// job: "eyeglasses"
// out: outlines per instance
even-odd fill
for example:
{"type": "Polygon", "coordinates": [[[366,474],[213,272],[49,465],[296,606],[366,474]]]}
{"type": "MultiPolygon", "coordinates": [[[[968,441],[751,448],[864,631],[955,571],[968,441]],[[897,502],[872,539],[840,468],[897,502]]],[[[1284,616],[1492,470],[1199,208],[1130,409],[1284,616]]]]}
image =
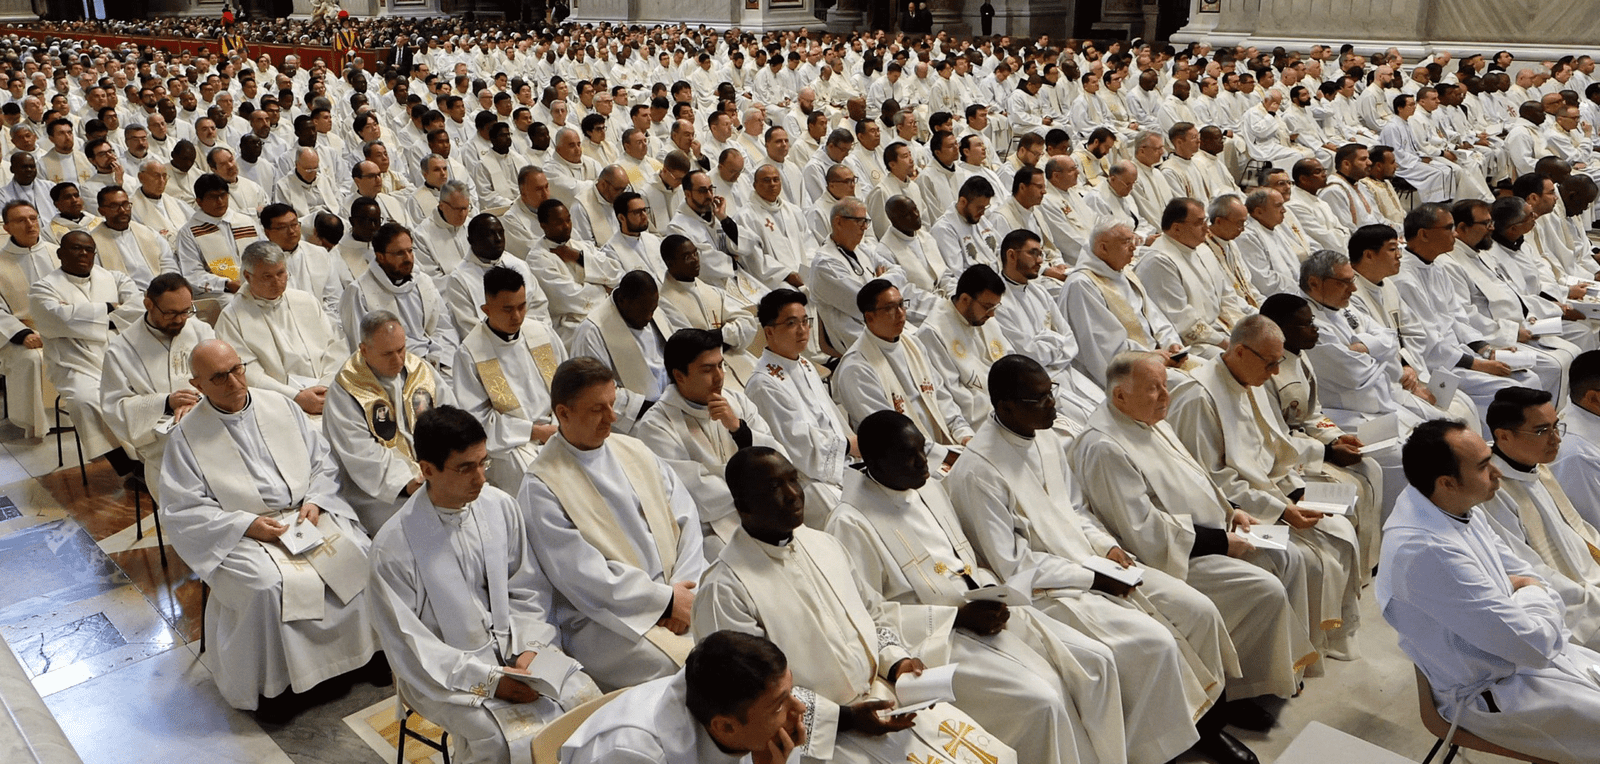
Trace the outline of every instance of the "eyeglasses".
{"type": "Polygon", "coordinates": [[[242,362],[227,370],[213,374],[208,379],[211,384],[216,385],[221,385],[226,383],[230,377],[243,377],[247,368],[247,364],[242,362]]]}
{"type": "Polygon", "coordinates": [[[1563,438],[1567,432],[1567,423],[1564,421],[1558,421],[1552,425],[1546,425],[1538,427],[1530,431],[1524,430],[1512,430],[1518,434],[1531,436],[1537,438],[1547,437],[1553,432],[1563,438]]]}
{"type": "Polygon", "coordinates": [[[892,303],[880,304],[873,308],[871,312],[896,311],[905,312],[907,305],[907,301],[903,299],[892,303]]]}
{"type": "Polygon", "coordinates": [[[487,472],[493,464],[493,457],[487,457],[482,460],[477,462],[473,462],[449,468],[448,471],[458,476],[465,477],[469,476],[480,470],[487,472]]]}
{"type": "Polygon", "coordinates": [[[1341,278],[1337,277],[1331,276],[1324,277],[1325,280],[1337,282],[1341,283],[1349,287],[1353,287],[1355,284],[1355,277],[1341,278]]]}
{"type": "Polygon", "coordinates": [[[1258,351],[1247,345],[1240,344],[1242,347],[1250,352],[1263,362],[1263,363],[1268,370],[1274,369],[1281,366],[1284,359],[1280,357],[1279,359],[1273,360],[1268,359],[1258,351]]]}
{"type": "Polygon", "coordinates": [[[1016,399],[1017,402],[1031,406],[1041,406],[1048,402],[1053,403],[1056,397],[1059,387],[1059,383],[1052,383],[1049,388],[1047,394],[1043,396],[1035,398],[1020,398],[1016,399]]]}
{"type": "Polygon", "coordinates": [[[191,316],[196,314],[196,308],[191,305],[189,308],[176,311],[169,311],[157,306],[153,307],[154,312],[164,316],[174,317],[187,316],[191,316]]]}
{"type": "Polygon", "coordinates": [[[856,216],[842,215],[841,218],[848,221],[863,225],[869,222],[869,218],[862,216],[856,216]]]}
{"type": "Polygon", "coordinates": [[[776,323],[774,327],[784,330],[793,330],[803,326],[810,329],[814,324],[814,319],[809,316],[801,318],[796,318],[776,323]]]}

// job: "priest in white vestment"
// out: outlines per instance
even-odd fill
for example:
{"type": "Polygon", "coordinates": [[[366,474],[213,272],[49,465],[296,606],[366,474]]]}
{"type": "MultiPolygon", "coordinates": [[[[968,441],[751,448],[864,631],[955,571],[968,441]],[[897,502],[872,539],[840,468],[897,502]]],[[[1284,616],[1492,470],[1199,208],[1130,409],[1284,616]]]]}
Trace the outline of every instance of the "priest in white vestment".
{"type": "Polygon", "coordinates": [[[294,400],[308,416],[321,416],[329,386],[348,356],[344,334],[338,331],[314,295],[288,286],[287,254],[275,243],[263,240],[246,247],[242,256],[245,285],[217,319],[217,335],[234,347],[246,365],[246,378],[253,387],[278,392],[294,400]]]}
{"type": "Polygon", "coordinates": [[[1114,361],[1108,372],[1108,398],[1069,449],[1069,466],[1080,478],[1085,502],[1118,542],[1144,564],[1181,579],[1211,599],[1221,613],[1237,651],[1243,678],[1228,681],[1230,698],[1243,699],[1269,694],[1287,698],[1298,692],[1300,672],[1320,658],[1311,645],[1304,615],[1306,599],[1304,572],[1299,555],[1270,555],[1245,539],[1256,519],[1242,510],[1233,509],[1211,480],[1210,473],[1190,455],[1166,420],[1168,378],[1157,355],[1131,353],[1114,361]]]}
{"type": "Polygon", "coordinates": [[[0,330],[6,341],[0,345],[0,373],[17,383],[5,386],[5,407],[12,423],[23,429],[25,438],[42,437],[50,426],[45,413],[45,366],[42,335],[36,330],[28,295],[33,283],[56,268],[54,258],[42,242],[37,211],[28,202],[6,202],[0,213],[0,218],[8,235],[0,254],[0,330]]]}
{"type": "Polygon", "coordinates": [[[831,348],[834,355],[842,355],[864,332],[862,313],[857,306],[856,296],[866,283],[875,279],[885,279],[899,289],[907,300],[906,311],[913,324],[919,323],[931,305],[932,293],[923,291],[912,284],[904,268],[891,261],[883,249],[865,235],[870,225],[864,204],[854,197],[848,197],[833,204],[829,213],[830,234],[813,257],[808,270],[802,274],[810,296],[817,301],[817,319],[822,326],[819,341],[824,349],[831,348]]]}
{"type": "Polygon", "coordinates": [[[1500,540],[1476,508],[1493,498],[1501,483],[1501,473],[1492,463],[1492,452],[1474,428],[1454,422],[1430,421],[1415,429],[1403,452],[1408,474],[1415,476],[1386,525],[1383,555],[1374,591],[1385,618],[1399,633],[1399,646],[1428,679],[1441,716],[1489,741],[1533,757],[1559,761],[1584,761],[1600,743],[1600,691],[1589,669],[1600,661],[1600,653],[1572,643],[1560,596],[1500,540]]]}
{"type": "Polygon", "coordinates": [[[175,255],[170,244],[153,230],[143,224],[133,220],[132,207],[127,194],[119,185],[101,188],[99,209],[104,218],[100,224],[90,231],[97,244],[97,255],[102,266],[125,273],[134,281],[136,287],[143,291],[157,275],[178,270],[175,255]]]}
{"type": "Polygon", "coordinates": [[[905,304],[900,291],[884,279],[876,279],[864,285],[857,298],[867,329],[845,354],[829,382],[853,429],[871,413],[887,409],[908,415],[924,433],[929,459],[945,473],[960,455],[959,446],[972,437],[972,429],[929,359],[929,353],[913,333],[908,333],[905,304]]]}
{"type": "Polygon", "coordinates": [[[535,222],[543,236],[531,242],[524,256],[528,268],[549,300],[549,312],[555,330],[570,347],[578,326],[605,302],[608,292],[616,287],[624,272],[615,260],[584,242],[573,239],[570,213],[565,203],[551,198],[538,206],[535,222]]]}
{"type": "MultiPolygon", "coordinates": [[[[1291,441],[1286,424],[1262,388],[1286,356],[1282,331],[1266,316],[1245,319],[1234,329],[1229,350],[1217,359],[1203,363],[1172,391],[1170,420],[1178,438],[1206,469],[1227,499],[1263,523],[1289,525],[1289,535],[1304,561],[1308,591],[1308,628],[1314,647],[1325,656],[1348,661],[1356,657],[1354,638],[1360,618],[1358,597],[1366,579],[1355,530],[1349,518],[1305,508],[1299,503],[1309,481],[1337,482],[1335,477],[1323,474],[1321,453],[1306,455],[1291,441]]],[[[1356,496],[1346,511],[1373,522],[1378,518],[1376,496],[1356,496]]],[[[1307,673],[1320,673],[1315,663],[1307,673]]]]}
{"type": "Polygon", "coordinates": [[[1104,398],[1103,390],[1082,369],[1077,361],[1080,347],[1070,323],[1060,312],[1054,295],[1040,284],[1043,262],[1042,252],[1028,232],[1019,232],[1013,237],[1007,236],[1015,246],[1002,253],[1002,277],[1006,285],[1005,296],[996,310],[995,319],[1004,337],[1014,350],[1043,364],[1057,383],[1056,394],[1059,414],[1067,421],[1081,426],[1104,398]]]}
{"type": "Polygon", "coordinates": [[[142,478],[159,505],[160,471],[169,433],[200,400],[200,394],[190,383],[189,355],[196,345],[215,336],[211,327],[200,320],[190,320],[194,314],[192,290],[180,274],[167,273],[157,277],[144,293],[145,312],[139,321],[114,337],[107,345],[101,378],[101,403],[107,423],[124,450],[144,464],[142,478]]]}
{"type": "Polygon", "coordinates": [[[616,290],[579,325],[569,346],[571,357],[585,356],[597,359],[614,370],[618,383],[617,396],[619,431],[631,433],[646,411],[657,402],[670,384],[664,365],[663,354],[666,338],[670,335],[660,308],[660,290],[653,277],[643,271],[634,271],[625,275],[616,290]]]}
{"type": "Polygon", "coordinates": [[[357,328],[361,339],[357,351],[344,362],[325,392],[326,402],[322,426],[340,468],[341,496],[354,508],[365,527],[374,534],[423,483],[416,463],[414,429],[418,416],[435,406],[455,403],[453,386],[422,359],[409,351],[404,323],[393,313],[379,309],[365,315],[357,328]]]}
{"type": "MultiPolygon", "coordinates": [[[[1073,270],[1060,294],[1058,306],[1080,341],[1080,351],[1075,362],[1090,377],[1103,384],[1111,359],[1124,352],[1137,351],[1153,352],[1165,358],[1169,367],[1176,369],[1190,367],[1195,361],[1183,344],[1176,329],[1151,298],[1136,274],[1128,268],[1139,244],[1138,235],[1130,228],[1114,220],[1099,222],[1091,234],[1089,252],[1073,270]]],[[[1019,249],[1036,250],[1037,244],[1030,240],[1019,249]]]]}
{"type": "Polygon", "coordinates": [[[531,742],[532,735],[564,712],[601,695],[597,687],[560,649],[560,634],[554,623],[553,588],[527,540],[526,519],[512,496],[487,483],[488,452],[484,429],[470,413],[443,405],[424,414],[417,422],[419,464],[425,484],[374,539],[371,551],[372,620],[408,705],[449,732],[459,761],[510,764],[531,742]],[[533,676],[559,691],[555,696],[542,695],[521,678],[533,676]],[[537,671],[529,671],[536,658],[541,663],[537,671]]]}
{"type": "MultiPolygon", "coordinates": [[[[319,301],[332,321],[338,321],[340,302],[344,292],[354,280],[354,275],[345,260],[327,249],[309,241],[302,235],[303,225],[299,215],[289,205],[273,204],[262,209],[261,220],[266,239],[279,246],[284,252],[290,288],[309,293],[319,301]]],[[[352,211],[351,229],[355,228],[355,215],[352,211]]]]}
{"type": "Polygon", "coordinates": [[[631,191],[625,191],[617,195],[617,200],[611,212],[616,222],[616,232],[601,250],[603,254],[611,258],[622,271],[643,270],[648,271],[660,281],[665,278],[665,270],[660,255],[662,237],[650,231],[650,217],[652,210],[647,199],[639,194],[631,191]],[[623,210],[617,214],[616,209],[623,210]]]}
{"type": "Polygon", "coordinates": [[[977,264],[967,269],[956,283],[952,298],[940,300],[938,306],[914,333],[940,381],[970,426],[983,421],[991,412],[986,384],[989,369],[994,362],[1011,352],[1011,346],[994,317],[1002,302],[1006,288],[1004,280],[989,265],[977,264]]]}
{"type": "Polygon", "coordinates": [[[1494,436],[1492,465],[1502,473],[1501,487],[1494,498],[1482,505],[1490,525],[1514,553],[1534,568],[1559,596],[1566,606],[1566,623],[1575,642],[1593,649],[1600,646],[1600,562],[1594,555],[1600,552],[1600,532],[1582,516],[1549,467],[1563,452],[1565,424],[1558,415],[1549,392],[1523,387],[1502,389],[1486,412],[1486,426],[1494,436]]]}
{"type": "Polygon", "coordinates": [[[289,399],[269,391],[250,392],[240,359],[224,341],[212,340],[199,344],[191,356],[192,383],[204,396],[173,430],[163,461],[160,511],[174,550],[212,590],[205,620],[209,647],[206,659],[225,702],[238,709],[257,710],[262,698],[290,700],[323,681],[364,666],[378,649],[364,595],[368,577],[367,537],[351,508],[338,496],[337,469],[326,440],[289,399]],[[285,543],[319,531],[323,542],[295,554],[288,553],[285,543]]]}
{"type": "Polygon", "coordinates": [[[133,206],[133,218],[153,229],[175,247],[180,230],[184,227],[190,213],[189,207],[176,196],[166,193],[170,172],[165,163],[151,159],[138,168],[139,189],[130,196],[133,206]]]}
{"type": "Polygon", "coordinates": [[[1593,526],[1600,522],[1600,412],[1600,362],[1600,351],[1590,351],[1580,355],[1572,364],[1570,375],[1570,398],[1561,413],[1568,429],[1560,453],[1550,469],[1583,518],[1593,526]]]}
{"type": "Polygon", "coordinates": [[[560,365],[551,384],[551,399],[559,430],[544,446],[524,479],[517,498],[527,521],[529,541],[555,587],[555,612],[566,647],[603,689],[623,688],[676,673],[694,644],[690,632],[697,585],[706,569],[699,514],[692,498],[670,467],[639,441],[610,431],[617,419],[614,371],[594,358],[574,357],[560,365]]]}
{"type": "MultiPolygon", "coordinates": [[[[928,667],[949,660],[949,640],[940,638],[954,626],[955,608],[931,608],[888,601],[858,576],[846,548],[832,536],[803,526],[805,497],[796,472],[784,457],[769,449],[755,448],[742,451],[730,461],[727,473],[742,527],[706,574],[694,608],[694,628],[701,637],[726,628],[772,639],[790,660],[798,696],[804,705],[805,743],[799,750],[803,764],[891,764],[952,756],[959,762],[1016,762],[1020,757],[960,710],[958,705],[993,702],[991,697],[957,688],[957,704],[940,704],[912,713],[884,717],[881,712],[897,705],[893,685],[904,673],[919,674],[928,667]],[[916,633],[901,634],[904,624],[916,624],[916,633]]],[[[1105,657],[1093,666],[1093,680],[1110,681],[1115,669],[1105,657]]],[[[1068,761],[1100,762],[1093,747],[1067,751],[1068,761]]],[[[986,634],[1004,627],[1004,618],[985,619],[986,634]]]]}
{"type": "Polygon", "coordinates": [[[483,294],[479,321],[466,332],[458,358],[454,386],[458,405],[482,421],[487,432],[489,452],[494,461],[488,469],[488,480],[506,492],[520,487],[522,477],[542,446],[557,431],[549,399],[549,386],[558,365],[567,359],[566,347],[548,326],[530,316],[524,291],[535,287],[520,270],[497,266],[489,268],[480,280],[483,294]]]}
{"type": "Polygon", "coordinates": [[[416,257],[412,232],[399,223],[383,224],[374,237],[372,262],[355,280],[341,300],[340,321],[352,349],[360,340],[359,330],[365,316],[374,311],[382,310],[397,314],[405,328],[409,352],[422,358],[448,379],[460,341],[447,307],[432,279],[418,278],[414,272],[416,257]]]}
{"type": "Polygon", "coordinates": [[[807,228],[800,207],[783,195],[782,176],[777,165],[764,163],[754,171],[753,192],[739,218],[742,223],[741,232],[758,238],[755,254],[748,265],[753,277],[769,290],[788,286],[798,288],[805,285],[801,272],[806,268],[815,242],[811,230],[807,228]]]}
{"type": "Polygon", "coordinates": [[[1194,353],[1213,358],[1226,348],[1228,335],[1234,324],[1253,310],[1227,283],[1227,278],[1210,249],[1203,249],[1208,233],[1205,205],[1194,198],[1177,198],[1168,204],[1162,218],[1163,235],[1140,257],[1133,270],[1146,290],[1146,296],[1172,324],[1182,342],[1194,353]]]}
{"type": "Polygon", "coordinates": [[[490,213],[478,213],[466,226],[467,242],[472,256],[465,258],[437,284],[448,307],[458,335],[463,338],[482,320],[482,306],[484,302],[484,278],[488,271],[496,267],[503,267],[517,272],[524,280],[527,317],[550,327],[549,301],[521,257],[509,256],[506,249],[506,231],[500,219],[490,213]]]}
{"type": "Polygon", "coordinates": [[[175,249],[179,270],[197,289],[197,297],[215,299],[223,306],[242,285],[239,269],[239,254],[250,243],[262,237],[257,222],[240,212],[231,210],[226,181],[215,175],[205,174],[195,181],[197,207],[178,233],[175,249]]]}
{"type": "Polygon", "coordinates": [[[1130,761],[1161,756],[1184,741],[1194,742],[1193,727],[1199,731],[1195,750],[1217,761],[1248,760],[1248,749],[1221,729],[1228,720],[1220,702],[1226,681],[1240,677],[1238,658],[1221,615],[1209,599],[1175,577],[1137,563],[1087,510],[1074,477],[1067,469],[1064,439],[1052,430],[1056,419],[1051,380],[1041,365],[1024,356],[1012,355],[997,361],[988,374],[994,415],[987,418],[945,485],[979,562],[1011,582],[1026,583],[1037,593],[1032,602],[1039,610],[1106,644],[1115,654],[1122,681],[1130,761]],[[1143,579],[1134,588],[1084,567],[1097,561],[1136,569],[1143,579]]]}
{"type": "Polygon", "coordinates": [[[471,211],[472,198],[469,189],[464,183],[452,180],[446,182],[440,190],[438,205],[426,211],[413,231],[419,271],[430,278],[437,287],[442,287],[446,279],[462,262],[471,256],[466,227],[471,211]]]}
{"type": "Polygon", "coordinates": [[[724,475],[727,462],[737,450],[759,444],[783,452],[767,422],[738,387],[725,387],[724,338],[718,332],[697,328],[683,328],[675,331],[665,344],[662,363],[673,382],[633,429],[634,435],[674,470],[683,486],[695,500],[706,541],[704,551],[707,559],[713,561],[739,525],[724,475]]]}
{"type": "Polygon", "coordinates": [[[105,421],[101,398],[102,366],[106,348],[114,334],[136,321],[143,311],[138,291],[127,275],[95,265],[96,245],[89,233],[75,231],[65,236],[57,252],[60,267],[39,277],[29,290],[29,310],[43,342],[46,379],[55,387],[76,429],[86,459],[106,454],[120,475],[126,475],[134,468],[105,421]]]}
{"type": "Polygon", "coordinates": [[[705,637],[690,653],[681,672],[636,686],[607,702],[567,737],[560,750],[560,764],[783,764],[804,740],[803,705],[798,698],[786,656],[768,639],[734,631],[720,631],[705,637]]]}

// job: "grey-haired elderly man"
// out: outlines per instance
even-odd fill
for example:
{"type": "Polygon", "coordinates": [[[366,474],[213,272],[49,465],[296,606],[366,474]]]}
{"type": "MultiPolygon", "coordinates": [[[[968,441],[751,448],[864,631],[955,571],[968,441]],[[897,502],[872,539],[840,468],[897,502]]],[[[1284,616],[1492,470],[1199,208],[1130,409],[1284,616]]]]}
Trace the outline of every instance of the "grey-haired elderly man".
{"type": "Polygon", "coordinates": [[[288,258],[282,247],[271,241],[257,241],[246,248],[241,258],[245,286],[223,311],[216,324],[218,336],[232,344],[246,365],[246,376],[252,387],[273,390],[293,399],[305,414],[316,417],[322,414],[328,386],[347,356],[345,340],[316,297],[305,291],[288,287],[288,258]]]}

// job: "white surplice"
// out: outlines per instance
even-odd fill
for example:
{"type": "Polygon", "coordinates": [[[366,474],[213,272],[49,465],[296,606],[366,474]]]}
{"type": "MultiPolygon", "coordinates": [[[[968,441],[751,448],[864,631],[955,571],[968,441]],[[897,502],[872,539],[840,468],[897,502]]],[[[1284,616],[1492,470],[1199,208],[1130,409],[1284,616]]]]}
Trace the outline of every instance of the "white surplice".
{"type": "Polygon", "coordinates": [[[101,401],[101,373],[106,348],[116,329],[128,325],[143,314],[137,289],[126,274],[95,266],[87,277],[73,276],[58,268],[36,280],[29,292],[30,313],[44,342],[45,376],[59,394],[75,426],[86,458],[95,458],[114,448],[114,437],[104,419],[101,401]]]}
{"type": "Polygon", "coordinates": [[[1569,642],[1561,598],[1543,583],[1513,589],[1510,576],[1537,576],[1533,568],[1515,556],[1474,509],[1464,518],[1445,513],[1414,488],[1407,487],[1385,528],[1385,545],[1374,591],[1385,618],[1398,631],[1400,647],[1428,678],[1441,715],[1491,742],[1532,756],[1561,761],[1585,761],[1600,744],[1600,687],[1587,668],[1600,662],[1600,653],[1569,642]]]}
{"type": "Polygon", "coordinates": [[[336,467],[326,441],[291,401],[270,391],[255,391],[244,409],[227,415],[202,400],[171,434],[162,469],[161,510],[168,537],[176,552],[212,589],[205,620],[209,645],[208,662],[224,699],[236,709],[256,709],[259,696],[275,697],[288,688],[302,693],[322,681],[363,666],[378,649],[362,591],[346,600],[336,591],[364,588],[366,561],[359,558],[360,580],[327,581],[314,571],[311,579],[322,592],[312,604],[321,616],[289,619],[282,566],[291,565],[298,583],[305,566],[260,542],[243,536],[258,512],[248,506],[232,506],[235,496],[258,496],[262,513],[295,508],[308,501],[323,510],[317,525],[331,544],[337,536],[346,549],[364,553],[369,543],[352,509],[337,494],[336,467]],[[217,452],[231,448],[247,474],[216,475],[217,452]]]}
{"type": "Polygon", "coordinates": [[[164,451],[173,422],[166,399],[173,391],[191,388],[190,354],[198,343],[216,336],[211,327],[198,319],[190,318],[176,338],[154,329],[143,319],[111,339],[106,348],[101,378],[101,403],[107,424],[125,450],[144,464],[144,478],[159,503],[159,472],[164,451]]]}
{"type": "Polygon", "coordinates": [[[464,340],[468,333],[484,319],[482,307],[485,303],[484,275],[493,267],[504,267],[518,272],[523,277],[526,296],[527,318],[550,326],[549,302],[539,282],[533,277],[524,260],[506,253],[494,261],[486,262],[475,256],[466,257],[437,284],[447,305],[457,334],[464,340]]]}
{"type": "MultiPolygon", "coordinates": [[[[510,740],[518,730],[504,730],[495,714],[512,703],[493,697],[502,669],[524,652],[560,651],[560,635],[553,621],[553,588],[528,544],[524,518],[513,496],[487,485],[475,501],[455,510],[434,505],[426,488],[418,491],[374,539],[371,550],[372,575],[369,583],[374,627],[409,705],[451,734],[458,758],[465,762],[513,762],[512,745],[529,746],[529,739],[510,740]]],[[[544,696],[518,709],[543,724],[600,692],[582,672],[569,676],[558,698],[544,696]]]]}
{"type": "Polygon", "coordinates": [[[399,317],[406,331],[408,351],[421,357],[448,377],[460,341],[445,303],[433,281],[415,274],[402,284],[392,282],[374,260],[364,272],[360,273],[342,298],[340,311],[341,323],[352,350],[360,343],[360,322],[367,313],[381,309],[390,311],[399,317]]]}
{"type": "Polygon", "coordinates": [[[1230,697],[1239,698],[1270,694],[1288,698],[1297,692],[1297,673],[1319,658],[1310,643],[1306,627],[1304,573],[1298,556],[1270,556],[1259,549],[1242,559],[1227,556],[1223,533],[1228,530],[1231,507],[1211,481],[1208,472],[1194,460],[1165,421],[1152,426],[1131,419],[1106,402],[1089,420],[1088,429],[1075,440],[1069,452],[1070,466],[1081,479],[1085,502],[1126,551],[1134,553],[1143,563],[1186,581],[1213,601],[1223,616],[1238,652],[1243,679],[1229,682],[1230,697]],[[1209,548],[1192,557],[1197,541],[1207,542],[1209,548]]]}
{"type": "Polygon", "coordinates": [[[854,429],[869,415],[882,410],[895,410],[911,418],[926,439],[926,454],[936,464],[946,458],[950,448],[972,436],[972,429],[934,369],[922,344],[911,333],[903,333],[893,341],[883,339],[866,330],[845,354],[830,380],[833,393],[854,429]]]}
{"type": "Polygon", "coordinates": [[[520,488],[518,500],[527,519],[529,540],[555,586],[556,617],[568,649],[603,689],[626,687],[676,672],[683,656],[671,656],[656,640],[687,649],[687,637],[663,635],[657,623],[669,609],[676,581],[699,581],[706,568],[698,509],[672,469],[637,441],[614,433],[601,447],[587,451],[576,449],[558,434],[546,443],[520,488]],[[581,508],[585,516],[594,508],[610,513],[605,518],[604,538],[590,537],[593,527],[580,528],[573,518],[581,509],[565,507],[556,491],[588,495],[596,506],[581,508]],[[575,463],[584,480],[554,489],[541,475],[541,462],[558,460],[575,463]],[[637,479],[660,482],[635,488],[628,464],[637,465],[637,479]],[[651,517],[669,518],[661,538],[651,517]],[[660,506],[644,507],[643,501],[660,502],[660,506]]]}
{"type": "Polygon", "coordinates": [[[564,346],[551,330],[529,316],[515,337],[502,337],[482,320],[466,334],[456,361],[458,371],[453,379],[457,405],[470,413],[482,423],[488,435],[488,450],[493,461],[488,476],[489,482],[506,491],[519,489],[524,474],[538,453],[538,444],[532,441],[534,425],[555,425],[548,389],[549,378],[568,356],[564,346]],[[497,392],[490,394],[485,371],[499,376],[492,380],[497,392]]]}
{"type": "Polygon", "coordinates": [[[247,284],[222,312],[217,321],[217,335],[235,348],[246,367],[246,379],[252,388],[273,390],[292,398],[309,387],[330,384],[348,355],[345,336],[337,330],[319,302],[312,294],[291,287],[275,300],[268,301],[255,296],[247,284]]]}
{"type": "Polygon", "coordinates": [[[813,365],[803,357],[791,360],[773,352],[769,347],[757,360],[757,372],[745,387],[745,393],[760,416],[768,422],[774,437],[798,471],[806,494],[806,525],[816,529],[822,528],[832,507],[840,500],[845,467],[850,462],[849,441],[853,434],[846,424],[844,416],[829,395],[828,389],[813,365]]]}
{"type": "Polygon", "coordinates": [[[704,725],[695,720],[687,708],[687,675],[681,671],[673,675],[650,681],[632,688],[608,702],[572,733],[560,750],[560,764],[750,764],[751,756],[744,753],[728,754],[712,737],[704,725]]]}

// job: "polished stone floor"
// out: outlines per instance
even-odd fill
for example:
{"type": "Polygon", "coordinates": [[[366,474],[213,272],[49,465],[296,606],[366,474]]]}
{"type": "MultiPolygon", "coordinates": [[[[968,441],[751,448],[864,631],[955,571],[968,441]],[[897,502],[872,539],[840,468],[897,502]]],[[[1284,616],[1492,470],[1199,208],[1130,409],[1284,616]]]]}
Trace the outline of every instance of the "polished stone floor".
{"type": "MultiPolygon", "coordinates": [[[[169,547],[165,564],[154,541],[148,497],[142,498],[144,540],[133,527],[134,505],[104,461],[88,465],[86,488],[76,466],[70,434],[65,445],[69,466],[59,469],[54,440],[22,441],[16,429],[0,425],[0,636],[14,651],[81,757],[88,763],[160,762],[166,764],[194,762],[386,762],[342,719],[393,696],[391,689],[360,683],[329,688],[287,725],[268,725],[224,705],[199,650],[199,582],[169,547]]],[[[1266,762],[1275,762],[1310,723],[1317,721],[1419,762],[1433,742],[1420,725],[1412,668],[1368,597],[1360,636],[1361,660],[1330,663],[1325,677],[1309,681],[1303,696],[1283,705],[1277,727],[1267,734],[1238,733],[1266,762]]],[[[1369,761],[1346,751],[1328,751],[1318,760],[1369,761]]],[[[1506,762],[1498,757],[1463,754],[1471,762],[1506,762]]]]}

